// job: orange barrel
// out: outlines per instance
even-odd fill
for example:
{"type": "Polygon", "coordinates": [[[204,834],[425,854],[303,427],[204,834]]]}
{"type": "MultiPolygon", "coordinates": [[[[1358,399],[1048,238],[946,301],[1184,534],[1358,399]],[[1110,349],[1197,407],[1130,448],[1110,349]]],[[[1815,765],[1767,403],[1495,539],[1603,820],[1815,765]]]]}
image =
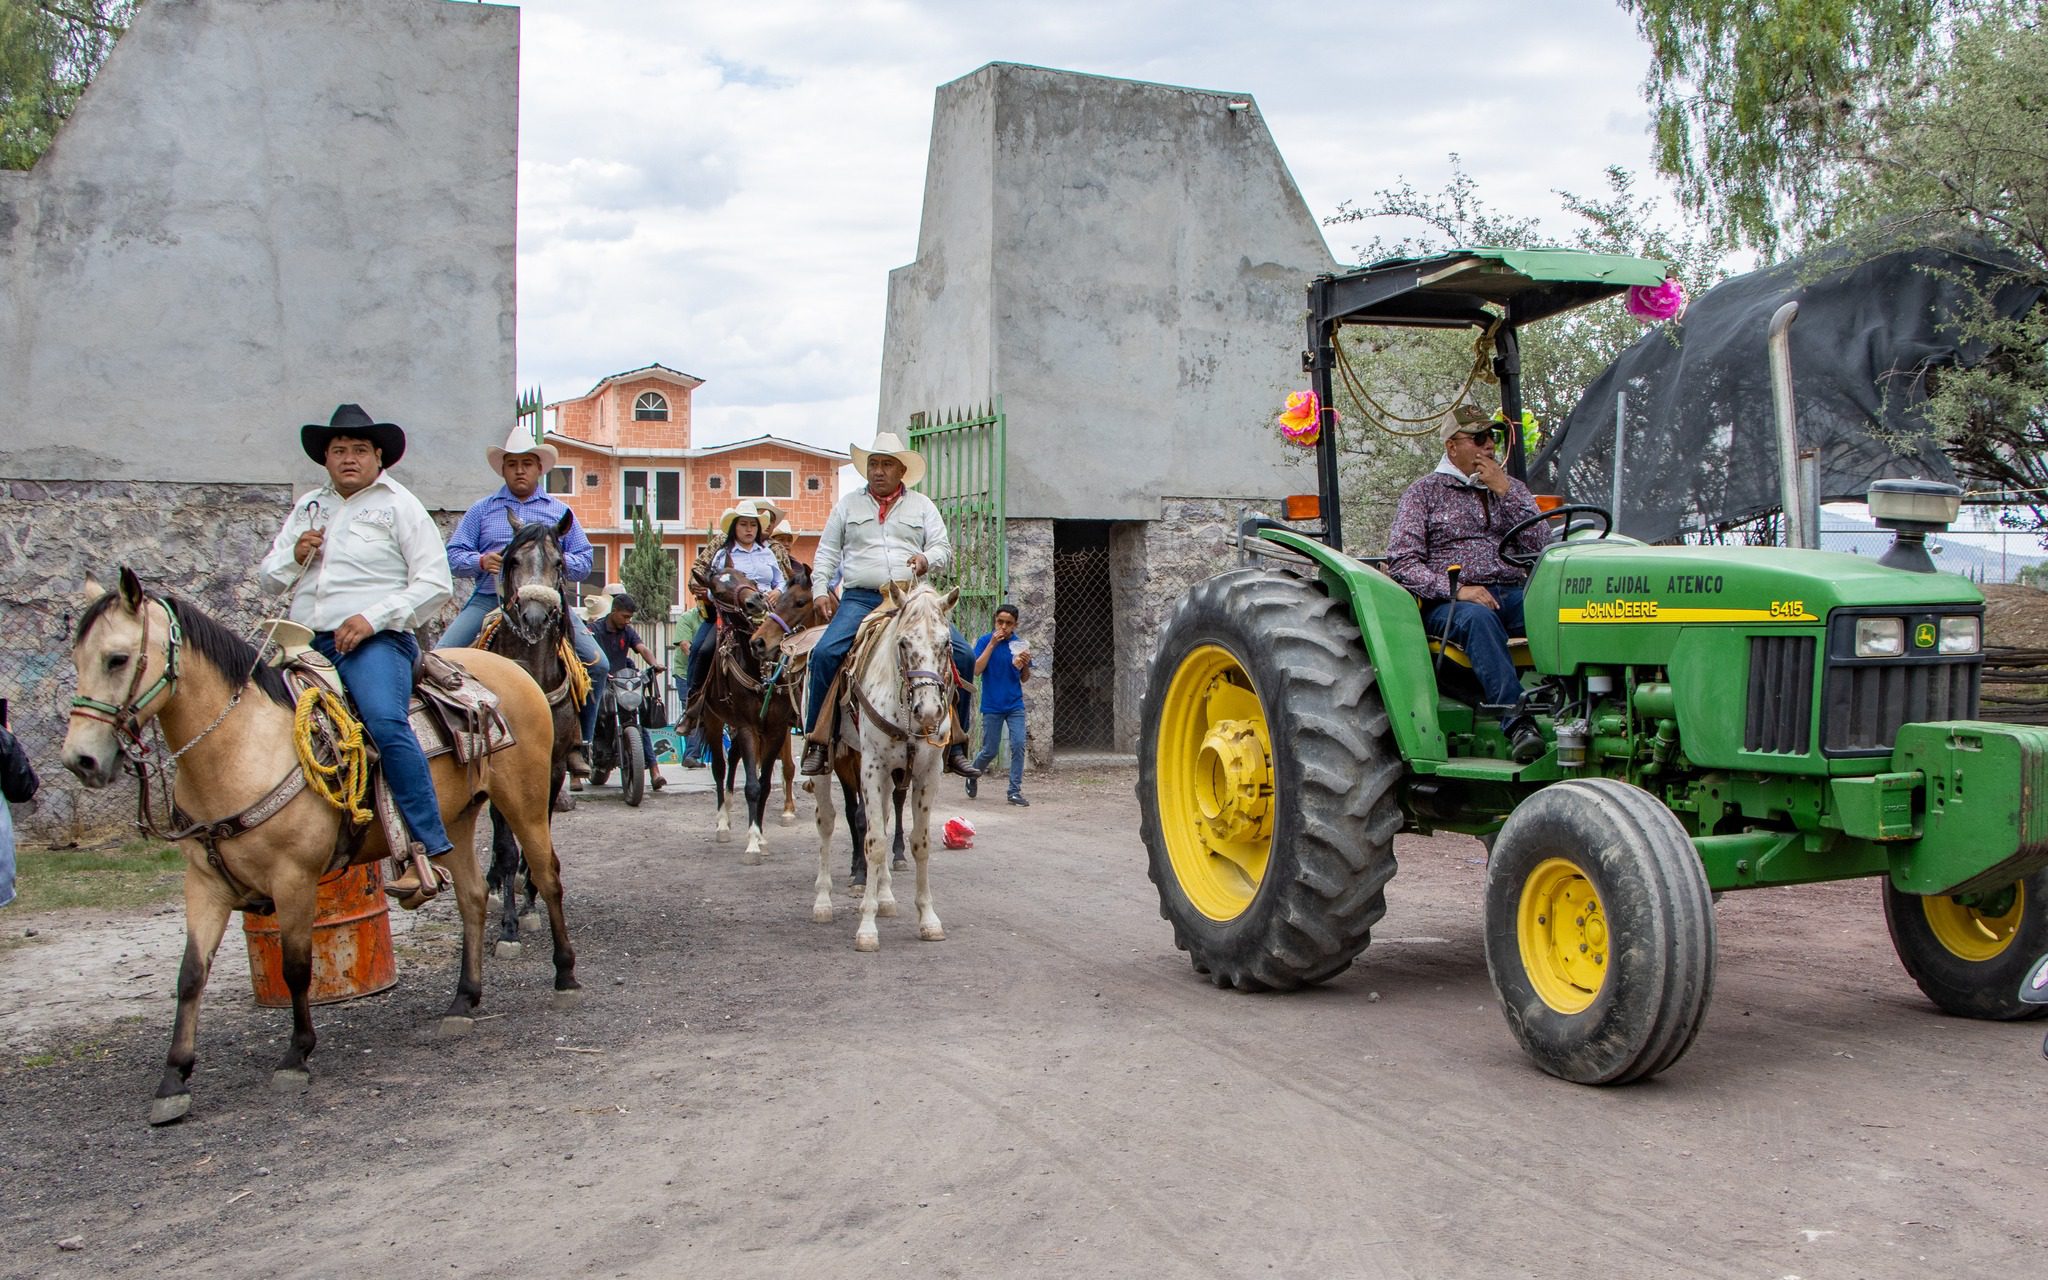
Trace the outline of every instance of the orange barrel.
{"type": "MultiPolygon", "coordinates": [[[[383,892],[382,860],[344,869],[325,878],[318,886],[312,941],[312,968],[309,996],[312,1004],[333,1003],[380,992],[395,986],[397,979],[388,903],[383,892]]],[[[243,912],[243,924],[256,1004],[267,1007],[289,1007],[292,1001],[282,973],[281,943],[275,914],[243,912]]]]}

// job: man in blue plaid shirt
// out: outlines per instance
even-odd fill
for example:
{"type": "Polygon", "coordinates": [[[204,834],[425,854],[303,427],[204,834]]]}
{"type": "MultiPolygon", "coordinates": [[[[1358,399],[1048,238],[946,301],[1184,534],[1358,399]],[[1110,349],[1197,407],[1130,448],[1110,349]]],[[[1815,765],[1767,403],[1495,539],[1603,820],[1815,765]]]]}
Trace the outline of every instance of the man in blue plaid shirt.
{"type": "MultiPolygon", "coordinates": [[[[572,522],[561,542],[565,576],[580,583],[591,569],[592,545],[566,505],[541,489],[546,476],[558,463],[558,450],[544,442],[536,443],[524,428],[515,426],[504,446],[487,449],[487,460],[506,482],[497,492],[468,508],[446,546],[452,576],[476,580],[476,589],[442,636],[443,647],[468,646],[475,640],[487,615],[499,607],[497,588],[502,555],[513,536],[511,517],[515,514],[522,524],[537,521],[553,524],[569,513],[572,522]]],[[[568,610],[575,652],[592,674],[594,688],[603,687],[598,677],[608,672],[610,666],[576,610],[568,610]]],[[[589,772],[588,745],[594,731],[598,699],[592,696],[582,710],[582,743],[569,761],[573,789],[580,789],[589,772]]]]}

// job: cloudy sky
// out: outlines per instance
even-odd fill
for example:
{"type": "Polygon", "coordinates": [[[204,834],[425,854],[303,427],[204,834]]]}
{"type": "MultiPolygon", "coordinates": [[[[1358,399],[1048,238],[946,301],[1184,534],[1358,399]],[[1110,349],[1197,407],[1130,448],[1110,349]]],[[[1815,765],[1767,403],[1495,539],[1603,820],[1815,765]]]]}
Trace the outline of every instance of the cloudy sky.
{"type": "MultiPolygon", "coordinates": [[[[1556,218],[1555,188],[1596,193],[1609,163],[1648,171],[1647,112],[1638,93],[1649,58],[1628,17],[1606,0],[1366,0],[1348,5],[1280,4],[1259,0],[1043,0],[1022,4],[926,0],[526,0],[522,17],[518,377],[554,400],[581,393],[602,376],[657,361],[707,379],[696,395],[696,443],[718,443],[766,432],[838,448],[874,432],[887,273],[914,258],[935,88],[997,60],[1249,94],[1255,101],[1317,217],[1405,177],[1427,191],[1442,184],[1454,151],[1496,209],[1556,218]]],[[[1354,223],[1326,231],[1341,262],[1364,235],[1354,223]]]]}

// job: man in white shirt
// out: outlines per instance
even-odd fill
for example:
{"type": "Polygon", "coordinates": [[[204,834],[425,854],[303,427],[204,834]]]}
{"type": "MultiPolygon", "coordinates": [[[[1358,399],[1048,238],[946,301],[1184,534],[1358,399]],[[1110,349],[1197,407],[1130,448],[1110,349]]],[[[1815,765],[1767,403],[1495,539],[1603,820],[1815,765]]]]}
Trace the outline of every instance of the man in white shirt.
{"type": "MultiPolygon", "coordinates": [[[[813,583],[838,584],[827,594],[837,605],[825,632],[809,656],[808,737],[800,771],[809,776],[828,772],[831,720],[822,715],[829,689],[849,650],[860,621],[880,605],[882,589],[891,581],[906,581],[948,568],[952,552],[942,515],[933,501],[911,489],[924,475],[925,461],[892,433],[878,433],[872,450],[849,446],[854,465],[868,477],[868,485],[841,498],[826,522],[812,574],[813,583]]],[[[971,695],[973,653],[956,627],[951,635],[955,666],[964,683],[954,698],[959,735],[944,753],[946,770],[967,778],[979,777],[967,759],[965,745],[971,695]]]]}
{"type": "MultiPolygon", "coordinates": [[[[261,581],[273,592],[293,591],[288,617],[314,631],[312,646],[332,661],[382,759],[382,768],[403,823],[429,859],[451,851],[427,762],[410,725],[407,711],[419,649],[413,627],[452,597],[452,581],[444,544],[422,503],[387,473],[405,452],[405,432],[395,424],[377,423],[356,404],[339,405],[329,424],[302,427],[302,444],[309,457],[325,466],[330,482],[297,502],[261,566],[261,581]]],[[[386,888],[394,897],[431,896],[439,887],[408,870],[386,888]]],[[[408,850],[392,850],[394,860],[409,863],[408,850]]]]}

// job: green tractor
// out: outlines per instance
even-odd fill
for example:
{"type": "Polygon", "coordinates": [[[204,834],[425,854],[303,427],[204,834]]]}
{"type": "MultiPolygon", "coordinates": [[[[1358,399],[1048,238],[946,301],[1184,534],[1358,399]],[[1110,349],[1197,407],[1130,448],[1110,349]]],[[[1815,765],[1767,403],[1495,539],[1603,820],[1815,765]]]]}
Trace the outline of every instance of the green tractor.
{"type": "MultiPolygon", "coordinates": [[[[1882,876],[1885,918],[1903,967],[1941,1010],[1975,1018],[2018,1019],[2048,1012],[2016,998],[2032,960],[2048,949],[2048,729],[1977,721],[1983,596],[1962,577],[1893,567],[1956,510],[1912,481],[1874,495],[1874,513],[1903,532],[1885,562],[1805,549],[1651,546],[1611,532],[1601,510],[1562,506],[1548,515],[1573,521],[1534,563],[1526,592],[1523,685],[1549,749],[1521,765],[1457,659],[1426,636],[1417,601],[1373,564],[1342,552],[1335,431],[1317,443],[1320,492],[1293,523],[1249,517],[1238,535],[1249,565],[1198,582],[1175,606],[1150,670],[1139,753],[1139,797],[1150,872],[1177,944],[1217,986],[1282,991],[1336,976],[1362,952],[1384,910],[1397,833],[1465,832],[1489,841],[1484,930],[1489,971],[1514,1037],[1542,1069],[1576,1083],[1621,1083],[1660,1073],[1684,1055],[1705,1018],[1717,956],[1713,903],[1722,891],[1882,876]]],[[[1506,420],[1520,420],[1518,327],[1666,277],[1662,262],[1560,251],[1466,250],[1320,277],[1310,284],[1308,372],[1327,406],[1342,324],[1491,329],[1506,420]]]]}

